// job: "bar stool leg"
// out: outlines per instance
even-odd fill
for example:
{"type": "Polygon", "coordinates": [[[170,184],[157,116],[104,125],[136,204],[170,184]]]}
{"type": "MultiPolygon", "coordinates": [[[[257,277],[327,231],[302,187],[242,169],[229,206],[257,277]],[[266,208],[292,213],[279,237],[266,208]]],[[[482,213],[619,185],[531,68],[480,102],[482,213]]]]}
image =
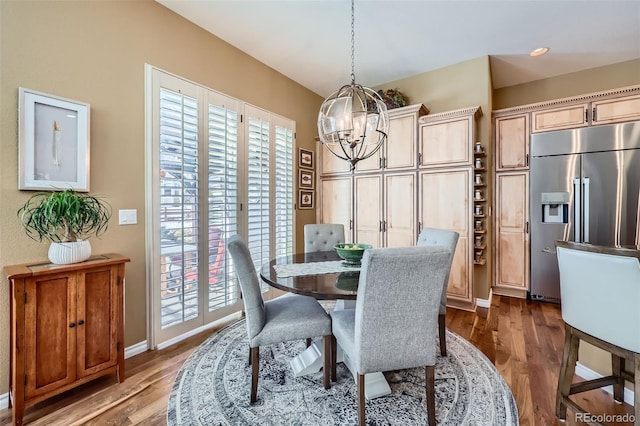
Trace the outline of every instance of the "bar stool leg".
{"type": "Polygon", "coordinates": [[[567,324],[565,326],[565,344],[561,368],[559,375],[556,402],[556,416],[561,420],[566,420],[566,415],[567,407],[563,400],[569,396],[571,384],[574,376],[578,353],[580,339],[575,335],[573,333],[573,328],[567,324]]]}

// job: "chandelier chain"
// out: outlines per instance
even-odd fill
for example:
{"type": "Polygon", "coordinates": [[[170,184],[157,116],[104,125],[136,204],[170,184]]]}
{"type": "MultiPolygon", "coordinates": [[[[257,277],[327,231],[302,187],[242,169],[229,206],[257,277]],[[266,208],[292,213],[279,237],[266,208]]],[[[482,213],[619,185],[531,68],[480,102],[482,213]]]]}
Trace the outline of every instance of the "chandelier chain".
{"type": "Polygon", "coordinates": [[[354,14],[354,0],[352,0],[351,3],[351,82],[353,86],[355,83],[355,37],[354,14]]]}

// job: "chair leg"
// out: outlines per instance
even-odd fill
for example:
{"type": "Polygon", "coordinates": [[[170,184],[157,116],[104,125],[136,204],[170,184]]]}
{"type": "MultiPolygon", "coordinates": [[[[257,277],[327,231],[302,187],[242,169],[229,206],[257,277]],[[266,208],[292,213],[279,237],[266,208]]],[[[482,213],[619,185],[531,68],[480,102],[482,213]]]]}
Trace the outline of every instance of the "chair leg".
{"type": "Polygon", "coordinates": [[[306,341],[306,346],[307,348],[311,346],[312,342],[312,338],[307,338],[306,341]]]}
{"type": "Polygon", "coordinates": [[[440,351],[442,356],[446,356],[447,355],[446,346],[446,331],[445,314],[439,314],[438,320],[439,330],[440,351]]]}
{"type": "Polygon", "coordinates": [[[365,426],[365,376],[362,374],[358,374],[357,381],[358,406],[358,418],[359,426],[365,426]]]}
{"type": "Polygon", "coordinates": [[[613,394],[615,402],[622,403],[624,400],[624,379],[621,375],[621,372],[625,370],[625,359],[612,353],[612,375],[618,380],[613,386],[613,394]]]}
{"type": "Polygon", "coordinates": [[[426,404],[428,419],[428,426],[436,426],[435,405],[435,366],[425,366],[425,382],[426,400],[426,404]]]}
{"type": "Polygon", "coordinates": [[[636,353],[634,355],[634,387],[635,391],[634,402],[634,415],[635,417],[634,426],[640,426],[640,395],[638,389],[640,389],[640,354],[636,353]]]}
{"type": "Polygon", "coordinates": [[[251,356],[252,376],[251,389],[250,402],[252,403],[256,402],[257,398],[257,390],[259,370],[259,347],[254,347],[256,348],[251,348],[251,356]]]}
{"type": "Polygon", "coordinates": [[[331,389],[331,384],[330,380],[332,365],[331,358],[332,360],[332,354],[331,345],[332,335],[327,335],[323,337],[323,379],[324,389],[331,389]]]}
{"type": "Polygon", "coordinates": [[[336,369],[337,359],[337,341],[333,333],[331,336],[331,380],[335,382],[336,380],[337,373],[336,369]]]}
{"type": "Polygon", "coordinates": [[[565,326],[565,344],[561,366],[559,374],[556,401],[556,416],[561,420],[566,420],[566,415],[567,407],[564,400],[569,397],[571,384],[574,376],[578,353],[580,339],[573,333],[573,328],[567,324],[565,326]]]}

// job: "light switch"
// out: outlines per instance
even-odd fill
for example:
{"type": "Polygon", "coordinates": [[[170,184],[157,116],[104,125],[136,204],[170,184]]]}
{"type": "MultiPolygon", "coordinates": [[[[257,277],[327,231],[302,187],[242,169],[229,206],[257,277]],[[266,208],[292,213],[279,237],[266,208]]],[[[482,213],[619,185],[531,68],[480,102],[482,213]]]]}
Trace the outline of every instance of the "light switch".
{"type": "Polygon", "coordinates": [[[137,210],[135,209],[120,209],[119,212],[119,225],[128,225],[137,224],[137,210]]]}

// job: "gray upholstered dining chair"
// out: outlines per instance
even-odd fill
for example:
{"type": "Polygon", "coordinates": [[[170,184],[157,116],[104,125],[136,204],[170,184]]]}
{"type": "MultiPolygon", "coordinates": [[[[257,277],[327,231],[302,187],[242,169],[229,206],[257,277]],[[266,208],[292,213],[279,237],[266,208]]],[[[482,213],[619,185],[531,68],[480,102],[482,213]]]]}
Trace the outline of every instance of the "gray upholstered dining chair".
{"type": "Polygon", "coordinates": [[[331,251],[336,244],[345,242],[344,224],[306,224],[304,227],[304,235],[305,253],[324,251],[331,251]]]}
{"type": "Polygon", "coordinates": [[[331,318],[316,299],[306,296],[290,294],[265,302],[262,297],[259,281],[246,243],[240,236],[234,235],[227,241],[227,247],[231,255],[242,293],[245,310],[247,331],[250,349],[250,361],[252,369],[252,377],[250,403],[256,402],[259,368],[259,347],[271,344],[300,339],[323,336],[323,363],[324,375],[323,382],[325,389],[330,389],[331,349],[331,318]]]}
{"type": "Polygon", "coordinates": [[[446,247],[438,246],[385,248],[366,250],[363,257],[355,309],[332,311],[333,348],[337,342],[343,350],[357,382],[359,425],[365,425],[365,408],[364,375],[368,373],[421,367],[425,367],[426,402],[429,425],[435,425],[435,368],[437,353],[436,336],[440,297],[449,266],[449,252],[446,247]]]}
{"type": "Polygon", "coordinates": [[[449,279],[450,271],[459,237],[459,233],[454,231],[434,228],[424,228],[419,235],[417,242],[417,246],[422,246],[437,245],[447,247],[450,253],[449,265],[441,298],[438,318],[440,350],[442,356],[446,356],[446,316],[447,288],[449,279]]]}
{"type": "Polygon", "coordinates": [[[634,409],[635,425],[640,425],[640,316],[640,264],[637,250],[632,250],[563,241],[556,241],[560,281],[562,319],[565,323],[565,345],[559,377],[556,399],[556,416],[562,420],[566,419],[567,406],[579,414],[588,412],[568,397],[573,394],[613,384],[614,400],[623,403],[625,379],[635,384],[634,409]],[[612,375],[572,384],[581,340],[610,353],[612,357],[612,375]]]}

